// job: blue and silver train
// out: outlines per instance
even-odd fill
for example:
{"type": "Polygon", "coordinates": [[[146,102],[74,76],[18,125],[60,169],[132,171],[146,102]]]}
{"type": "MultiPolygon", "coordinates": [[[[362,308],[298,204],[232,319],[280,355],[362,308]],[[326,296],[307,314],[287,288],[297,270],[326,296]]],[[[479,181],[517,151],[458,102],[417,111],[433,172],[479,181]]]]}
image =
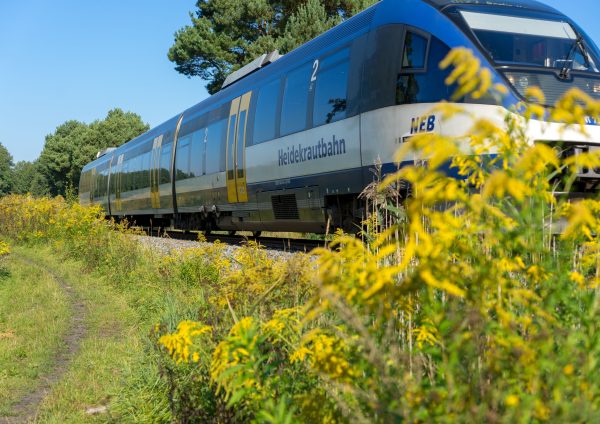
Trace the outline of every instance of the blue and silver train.
{"type": "MultiPolygon", "coordinates": [[[[81,204],[102,204],[108,216],[179,229],[324,232],[327,226],[351,228],[364,213],[358,195],[374,178],[370,170],[379,159],[385,170],[398,169],[393,162],[394,153],[406,138],[425,131],[458,136],[469,127],[469,122],[459,119],[443,123],[440,116],[429,113],[438,101],[449,100],[454,90],[443,83],[449,72],[440,70],[438,64],[452,48],[464,46],[473,50],[484,66],[492,71],[495,81],[506,85],[510,90],[503,100],[462,98],[459,102],[470,112],[502,122],[506,113],[524,99],[525,90],[532,85],[542,88],[549,106],[571,87],[577,87],[600,101],[600,50],[578,25],[558,11],[534,0],[384,0],[284,56],[264,55],[227,78],[220,92],[114,150],[109,150],[83,168],[79,190],[81,204]]],[[[528,129],[531,140],[552,143],[560,140],[565,151],[578,152],[600,148],[600,125],[590,117],[586,136],[576,132],[561,132],[561,124],[533,121],[528,129]]],[[[579,176],[579,191],[596,192],[600,182],[600,170],[585,170],[579,176]]]]}

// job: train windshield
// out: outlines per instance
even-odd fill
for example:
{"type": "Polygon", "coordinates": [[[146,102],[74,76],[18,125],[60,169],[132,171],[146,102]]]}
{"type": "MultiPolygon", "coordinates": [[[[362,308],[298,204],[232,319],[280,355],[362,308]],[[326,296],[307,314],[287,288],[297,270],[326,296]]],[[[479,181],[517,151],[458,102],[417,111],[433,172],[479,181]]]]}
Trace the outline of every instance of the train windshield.
{"type": "Polygon", "coordinates": [[[578,32],[571,24],[564,20],[539,19],[519,16],[511,16],[488,13],[482,13],[462,10],[461,14],[482,45],[498,65],[513,66],[539,67],[559,70],[564,75],[571,70],[596,73],[600,73],[600,62],[595,45],[588,40],[585,35],[578,32]]]}

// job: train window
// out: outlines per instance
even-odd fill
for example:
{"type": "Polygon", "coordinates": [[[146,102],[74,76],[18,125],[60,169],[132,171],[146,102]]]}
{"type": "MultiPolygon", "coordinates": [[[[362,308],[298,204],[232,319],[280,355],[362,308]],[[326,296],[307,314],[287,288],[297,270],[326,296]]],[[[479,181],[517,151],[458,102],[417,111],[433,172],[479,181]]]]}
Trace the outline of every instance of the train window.
{"type": "Polygon", "coordinates": [[[227,119],[223,119],[208,126],[206,137],[206,161],[205,174],[212,174],[225,170],[225,165],[224,132],[227,125],[227,119]]]}
{"type": "Polygon", "coordinates": [[[133,162],[134,162],[134,168],[133,170],[135,179],[134,180],[134,189],[136,190],[140,188],[141,186],[141,175],[142,163],[142,159],[139,155],[137,156],[136,156],[133,162]]]}
{"type": "Polygon", "coordinates": [[[132,181],[131,164],[131,160],[129,160],[125,163],[124,167],[125,177],[125,190],[123,191],[131,191],[132,189],[132,181]]]}
{"type": "Polygon", "coordinates": [[[130,160],[129,164],[128,173],[127,177],[128,191],[130,191],[134,190],[134,175],[133,160],[130,160]]]}
{"type": "Polygon", "coordinates": [[[256,110],[254,123],[253,140],[253,144],[257,144],[266,141],[274,139],[276,134],[276,115],[279,97],[280,87],[280,80],[275,80],[260,88],[256,105],[256,110]]]}
{"type": "Polygon", "coordinates": [[[203,164],[204,158],[204,149],[205,129],[202,128],[192,134],[191,148],[190,167],[190,177],[197,177],[203,175],[204,168],[203,164]]]}
{"type": "Polygon", "coordinates": [[[135,160],[132,158],[130,161],[129,166],[128,183],[128,187],[130,191],[136,190],[135,189],[135,160]]]}
{"type": "Polygon", "coordinates": [[[130,178],[129,184],[130,186],[130,190],[135,190],[137,187],[137,157],[133,157],[130,161],[130,170],[129,168],[130,178]]]}
{"type": "Polygon", "coordinates": [[[127,183],[128,191],[130,191],[134,190],[135,186],[134,185],[134,160],[130,159],[128,168],[127,183]]]}
{"type": "Polygon", "coordinates": [[[106,169],[103,172],[103,187],[102,196],[104,196],[108,195],[109,186],[108,181],[109,170],[107,165],[106,169]]]}
{"type": "Polygon", "coordinates": [[[125,160],[124,161],[121,170],[121,193],[129,191],[128,183],[129,177],[129,161],[125,160]]]}
{"type": "Polygon", "coordinates": [[[130,185],[130,189],[133,190],[137,189],[137,177],[138,173],[137,171],[138,167],[137,162],[138,162],[137,157],[135,157],[130,160],[130,179],[129,183],[130,185]]]}
{"type": "Polygon", "coordinates": [[[403,47],[404,25],[385,25],[370,34],[365,54],[365,63],[363,70],[361,97],[361,111],[364,112],[395,105],[395,88],[402,59],[403,47]],[[390,42],[390,40],[398,40],[398,42],[390,42]]]}
{"type": "Polygon", "coordinates": [[[98,173],[99,184],[98,185],[98,196],[99,198],[102,197],[105,189],[105,183],[104,185],[105,180],[104,176],[104,172],[103,170],[98,173]]]}
{"type": "MultiPolygon", "coordinates": [[[[227,150],[232,149],[235,144],[235,132],[237,116],[235,115],[230,116],[228,133],[227,150]]],[[[230,151],[228,151],[227,156],[227,179],[234,179],[234,154],[230,151]]]]}
{"type": "Polygon", "coordinates": [[[429,52],[429,56],[427,62],[430,64],[426,72],[412,72],[412,69],[404,69],[398,74],[396,88],[396,104],[429,103],[438,102],[442,100],[449,100],[456,89],[455,85],[450,86],[446,85],[445,81],[449,74],[450,70],[441,70],[438,65],[450,51],[449,47],[435,37],[431,37],[429,52]]]}
{"type": "Polygon", "coordinates": [[[139,156],[137,174],[138,178],[137,179],[137,189],[141,189],[146,186],[145,181],[145,158],[143,154],[139,156]]]}
{"type": "Polygon", "coordinates": [[[318,71],[316,75],[316,88],[314,101],[313,118],[313,125],[316,126],[336,121],[346,117],[348,75],[349,71],[349,49],[344,49],[320,61],[318,71]]]}
{"type": "Polygon", "coordinates": [[[94,199],[96,199],[99,197],[100,187],[100,173],[97,171],[95,175],[95,182],[94,199]]]}
{"type": "Polygon", "coordinates": [[[135,178],[134,180],[136,167],[135,166],[135,158],[131,158],[129,161],[128,183],[128,188],[130,191],[135,189],[135,178]]]}
{"type": "Polygon", "coordinates": [[[308,100],[309,92],[309,85],[313,69],[312,63],[309,63],[290,73],[287,77],[285,83],[282,107],[281,116],[280,132],[282,136],[303,130],[306,128],[308,100]]]}
{"type": "Polygon", "coordinates": [[[160,172],[159,183],[162,184],[171,183],[170,171],[171,161],[172,147],[172,143],[168,143],[170,144],[163,145],[161,149],[160,164],[160,172]]]}
{"type": "Polygon", "coordinates": [[[150,187],[150,178],[151,156],[151,151],[146,151],[148,152],[143,153],[141,162],[140,183],[140,188],[146,188],[150,187]]]}
{"type": "Polygon", "coordinates": [[[428,40],[425,38],[411,31],[407,31],[405,39],[402,64],[402,69],[424,69],[426,66],[426,57],[428,40]]]}
{"type": "Polygon", "coordinates": [[[175,174],[176,180],[180,180],[189,178],[190,170],[190,148],[191,136],[189,135],[178,140],[177,144],[176,153],[175,170],[175,174]]]}
{"type": "Polygon", "coordinates": [[[97,171],[96,176],[96,182],[95,187],[94,198],[96,199],[100,197],[101,185],[101,175],[99,171],[97,171]]]}

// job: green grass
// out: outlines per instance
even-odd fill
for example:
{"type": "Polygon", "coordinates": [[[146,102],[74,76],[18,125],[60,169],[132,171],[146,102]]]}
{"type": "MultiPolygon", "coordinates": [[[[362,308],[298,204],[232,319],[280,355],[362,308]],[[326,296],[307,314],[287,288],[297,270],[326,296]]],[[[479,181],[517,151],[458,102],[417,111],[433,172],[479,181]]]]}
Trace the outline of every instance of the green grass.
{"type": "Polygon", "coordinates": [[[50,270],[67,284],[72,287],[85,306],[85,333],[72,360],[67,366],[67,370],[53,386],[37,410],[36,423],[125,422],[147,422],[150,416],[153,422],[170,422],[169,408],[165,394],[166,388],[158,373],[155,351],[148,337],[149,331],[158,316],[169,312],[178,301],[156,286],[156,282],[147,284],[141,280],[139,285],[119,286],[94,272],[82,272],[83,264],[57,257],[51,248],[13,247],[13,251],[5,263],[6,271],[0,279],[0,416],[9,415],[15,403],[38,387],[41,379],[51,370],[71,320],[71,309],[68,298],[58,283],[46,270],[50,270]],[[106,412],[90,416],[86,410],[99,407],[107,407],[106,412]]]}
{"type": "Polygon", "coordinates": [[[161,384],[152,358],[150,345],[147,338],[149,325],[146,318],[131,306],[134,292],[125,293],[95,273],[83,273],[81,263],[55,257],[50,250],[16,248],[15,252],[52,269],[75,288],[86,307],[86,334],[81,343],[80,350],[66,373],[41,404],[37,422],[49,423],[80,422],[139,422],[149,415],[154,415],[159,422],[168,410],[168,405],[147,398],[152,395],[146,388],[161,384]],[[107,412],[95,415],[86,414],[87,409],[108,406],[107,412]]]}
{"type": "Polygon", "coordinates": [[[69,323],[70,313],[66,297],[55,280],[41,269],[21,260],[18,256],[12,255],[4,260],[4,271],[0,279],[0,417],[10,413],[12,405],[30,391],[35,389],[40,377],[47,374],[55,353],[60,347],[64,333],[69,323]]]}
{"type": "MultiPolygon", "coordinates": [[[[156,323],[161,323],[169,331],[173,331],[182,319],[197,319],[215,307],[209,300],[209,293],[197,281],[202,272],[207,272],[206,278],[212,281],[215,276],[203,269],[196,269],[199,264],[185,266],[173,264],[166,273],[160,273],[156,263],[158,259],[149,252],[141,252],[126,243],[118,243],[99,246],[106,255],[94,263],[65,258],[79,252],[68,250],[57,241],[45,247],[17,245],[11,247],[9,285],[2,287],[6,292],[0,300],[0,311],[5,311],[8,305],[19,311],[32,311],[32,306],[11,305],[12,298],[19,296],[22,303],[26,301],[23,290],[40,304],[34,318],[41,320],[40,324],[31,321],[23,322],[22,327],[35,334],[42,325],[63,325],[56,333],[54,346],[49,343],[45,353],[46,369],[50,367],[71,320],[71,302],[55,279],[44,273],[49,272],[70,287],[79,303],[83,303],[85,312],[84,322],[85,332],[79,344],[79,348],[65,371],[55,383],[37,410],[35,421],[40,423],[157,422],[174,422],[169,403],[169,381],[160,374],[161,365],[167,358],[159,352],[150,334],[156,323]],[[32,281],[42,282],[40,275],[46,278],[56,297],[64,302],[61,308],[49,302],[51,295],[32,292],[32,281]],[[93,415],[86,413],[91,408],[103,408],[101,413],[93,415]],[[25,263],[37,265],[20,266],[25,263]]],[[[39,374],[30,377],[18,392],[10,386],[13,402],[36,390],[39,374]]],[[[26,348],[27,339],[10,338],[15,350],[26,348]]],[[[30,368],[29,364],[22,364],[23,374],[30,368]]],[[[6,325],[18,334],[16,324],[6,325]]],[[[10,402],[6,401],[4,412],[10,411],[10,402]]],[[[14,354],[7,352],[6,357],[14,361],[14,354]]],[[[0,383],[2,391],[9,386],[0,383]]]]}

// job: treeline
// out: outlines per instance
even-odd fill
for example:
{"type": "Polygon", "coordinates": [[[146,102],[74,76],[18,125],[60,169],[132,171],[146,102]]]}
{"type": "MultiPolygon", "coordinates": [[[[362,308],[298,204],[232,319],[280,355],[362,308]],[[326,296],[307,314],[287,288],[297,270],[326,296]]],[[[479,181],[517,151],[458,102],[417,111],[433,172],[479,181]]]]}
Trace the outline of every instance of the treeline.
{"type": "Polygon", "coordinates": [[[97,152],[108,147],[117,147],[148,130],[150,126],[143,122],[141,116],[116,108],[109,111],[104,119],[95,121],[89,124],[74,120],[69,120],[57,127],[53,133],[46,136],[44,146],[39,158],[32,162],[20,161],[15,164],[12,156],[6,148],[0,143],[0,196],[11,193],[16,194],[23,194],[30,193],[37,196],[47,195],[52,196],[60,195],[69,197],[76,194],[78,189],[80,173],[83,166],[96,157],[97,152]]]}

